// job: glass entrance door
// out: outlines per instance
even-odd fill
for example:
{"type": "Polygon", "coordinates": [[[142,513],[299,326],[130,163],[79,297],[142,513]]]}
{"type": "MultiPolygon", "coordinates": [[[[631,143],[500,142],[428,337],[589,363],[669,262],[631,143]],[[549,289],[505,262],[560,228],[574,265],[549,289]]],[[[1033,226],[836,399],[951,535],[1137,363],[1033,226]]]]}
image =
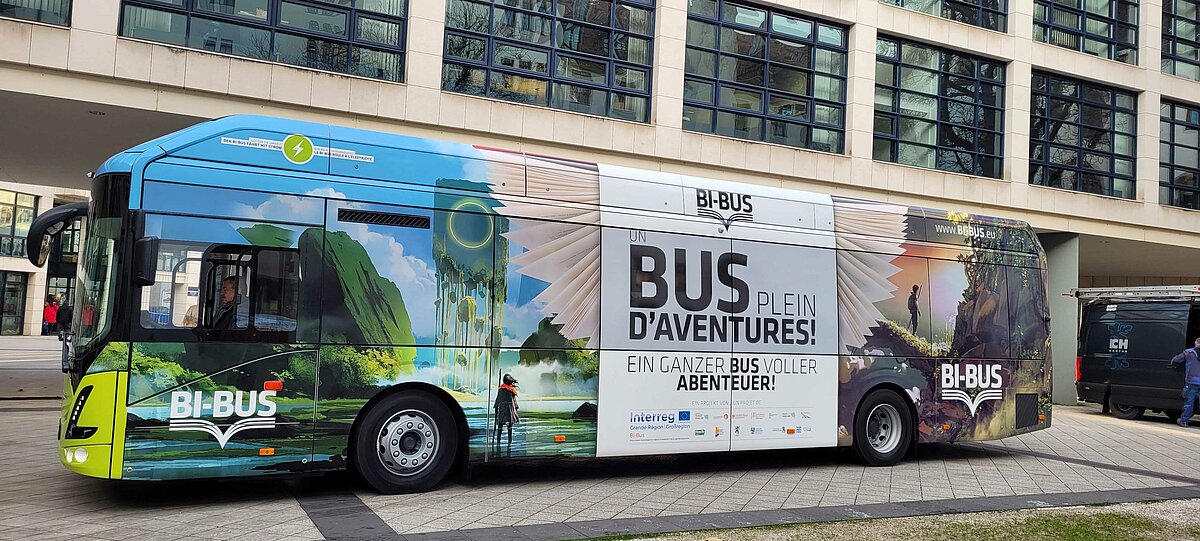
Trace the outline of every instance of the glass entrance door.
{"type": "Polygon", "coordinates": [[[3,292],[0,298],[0,334],[7,335],[20,335],[23,327],[26,290],[26,275],[18,272],[0,272],[0,276],[3,280],[3,292]]]}

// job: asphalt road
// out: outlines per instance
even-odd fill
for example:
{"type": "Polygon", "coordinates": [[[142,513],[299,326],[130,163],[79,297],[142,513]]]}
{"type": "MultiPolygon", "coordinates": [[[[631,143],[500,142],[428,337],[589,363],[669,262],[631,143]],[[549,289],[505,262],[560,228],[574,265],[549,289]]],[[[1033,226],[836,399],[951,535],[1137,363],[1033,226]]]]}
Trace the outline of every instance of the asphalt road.
{"type": "Polygon", "coordinates": [[[62,396],[61,343],[54,337],[42,337],[6,336],[0,338],[0,399],[25,398],[58,398],[62,396]]]}

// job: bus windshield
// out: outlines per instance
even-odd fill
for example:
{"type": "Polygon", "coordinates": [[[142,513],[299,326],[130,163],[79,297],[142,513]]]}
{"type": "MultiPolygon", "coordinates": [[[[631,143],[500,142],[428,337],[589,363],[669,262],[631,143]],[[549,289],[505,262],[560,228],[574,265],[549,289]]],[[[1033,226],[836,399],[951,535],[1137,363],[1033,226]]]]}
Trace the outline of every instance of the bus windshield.
{"type": "Polygon", "coordinates": [[[77,354],[86,353],[103,340],[111,329],[116,298],[116,264],[123,219],[127,211],[128,176],[107,175],[94,179],[92,189],[92,206],[87,226],[86,238],[79,267],[77,287],[78,294],[75,312],[75,349],[77,354]]]}

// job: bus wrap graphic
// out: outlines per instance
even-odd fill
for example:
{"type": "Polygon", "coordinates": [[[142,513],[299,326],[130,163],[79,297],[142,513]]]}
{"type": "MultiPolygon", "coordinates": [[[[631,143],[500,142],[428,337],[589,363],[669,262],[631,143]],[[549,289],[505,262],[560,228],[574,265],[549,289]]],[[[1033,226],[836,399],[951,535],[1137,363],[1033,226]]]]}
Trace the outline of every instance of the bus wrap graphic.
{"type": "MultiPolygon", "coordinates": [[[[345,469],[351,449],[371,449],[352,428],[378,405],[380,393],[430,387],[463,422],[459,435],[471,461],[537,456],[619,456],[853,445],[863,399],[885,382],[912,407],[912,437],[921,442],[972,441],[1010,436],[1016,403],[1005,394],[1038,390],[1039,429],[1050,426],[1045,256],[1026,225],[991,218],[409,137],[233,117],[162,147],[230,176],[222,186],[140,179],[146,235],[160,238],[159,258],[180,262],[120,304],[134,322],[127,338],[104,337],[78,388],[86,388],[101,370],[128,372],[128,397],[121,474],[123,479],[168,479],[345,469]],[[238,275],[234,328],[217,329],[215,313],[225,305],[222,276],[238,275]]],[[[127,238],[81,252],[81,263],[99,277],[125,271],[110,265],[127,238]]],[[[96,283],[88,319],[111,317],[112,284],[96,283]]],[[[126,192],[108,197],[98,188],[93,200],[117,202],[109,222],[128,216],[126,192]]]]}

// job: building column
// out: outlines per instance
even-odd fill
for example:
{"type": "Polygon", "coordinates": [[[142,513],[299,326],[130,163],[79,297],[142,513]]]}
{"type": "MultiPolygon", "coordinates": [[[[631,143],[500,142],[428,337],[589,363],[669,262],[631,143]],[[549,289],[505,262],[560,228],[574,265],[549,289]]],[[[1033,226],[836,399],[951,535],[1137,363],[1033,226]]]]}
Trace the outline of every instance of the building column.
{"type": "Polygon", "coordinates": [[[46,299],[47,277],[47,271],[43,268],[33,272],[25,273],[25,301],[24,320],[21,334],[27,336],[41,336],[43,320],[43,310],[46,299]]]}
{"type": "Polygon", "coordinates": [[[1051,354],[1050,358],[1053,372],[1052,385],[1052,401],[1057,404],[1076,404],[1077,396],[1075,385],[1075,362],[1078,346],[1079,310],[1077,298],[1064,295],[1079,285],[1079,235],[1068,233],[1050,233],[1038,235],[1047,255],[1049,272],[1048,283],[1048,301],[1050,312],[1051,354]]]}

